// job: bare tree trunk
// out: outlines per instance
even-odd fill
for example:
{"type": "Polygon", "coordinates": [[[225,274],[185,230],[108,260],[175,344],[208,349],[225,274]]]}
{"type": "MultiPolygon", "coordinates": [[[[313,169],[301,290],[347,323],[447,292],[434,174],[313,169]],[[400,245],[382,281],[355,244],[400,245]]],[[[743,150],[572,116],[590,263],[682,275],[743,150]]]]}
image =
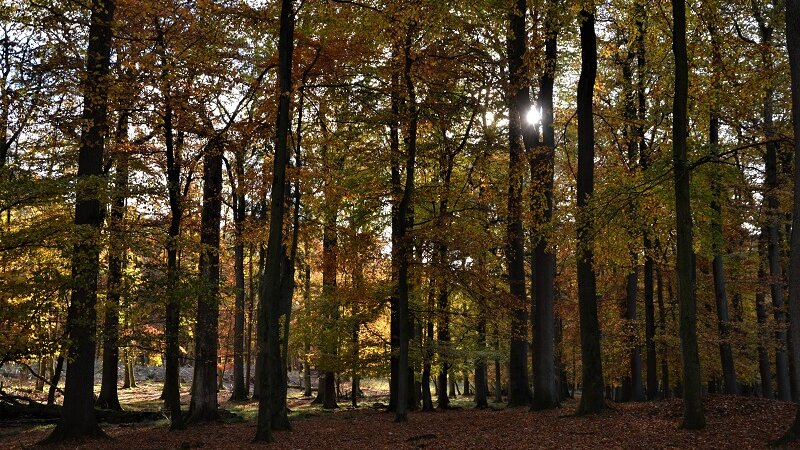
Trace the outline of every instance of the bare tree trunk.
{"type": "Polygon", "coordinates": [[[220,267],[219,262],[223,151],[221,139],[215,136],[208,144],[203,154],[203,203],[201,215],[200,239],[202,247],[200,254],[198,271],[200,276],[200,293],[198,297],[195,332],[195,359],[193,385],[188,420],[192,422],[200,422],[214,420],[218,417],[217,378],[220,267]]]}
{"type": "Polygon", "coordinates": [[[285,217],[286,168],[288,161],[288,140],[290,129],[290,105],[292,85],[292,59],[294,48],[295,11],[292,0],[282,0],[278,49],[279,61],[278,74],[280,94],[277,118],[275,154],[273,165],[273,174],[270,209],[270,225],[267,252],[266,265],[259,289],[259,316],[258,320],[259,350],[257,363],[261,371],[258,420],[255,441],[260,442],[269,442],[273,440],[271,429],[290,429],[282,388],[284,376],[281,354],[279,326],[280,322],[281,276],[284,272],[282,267],[285,257],[283,239],[283,224],[285,217]]]}
{"type": "Polygon", "coordinates": [[[577,266],[582,368],[582,396],[576,414],[581,415],[598,413],[604,409],[604,386],[602,368],[599,324],[597,314],[597,298],[594,268],[594,255],[592,242],[594,234],[592,216],[588,204],[594,188],[594,149],[593,98],[594,86],[597,70],[597,49],[593,12],[582,10],[580,15],[581,55],[581,72],[578,84],[577,102],[578,112],[578,183],[577,190],[578,222],[578,233],[577,266]]]}
{"type": "Polygon", "coordinates": [[[101,200],[104,144],[106,139],[110,58],[112,39],[112,24],[116,4],[114,0],[92,0],[86,59],[85,79],[82,85],[83,102],[82,125],[78,164],[74,223],[78,229],[79,238],[73,248],[72,261],[72,288],[70,305],[67,320],[67,335],[70,343],[67,347],[69,366],[67,373],[63,406],[60,420],[45,442],[54,443],[89,437],[105,436],[97,423],[94,410],[94,362],[96,346],[96,310],[100,247],[100,230],[103,219],[101,200]]]}
{"type": "Polygon", "coordinates": [[[684,415],[682,428],[691,429],[703,429],[705,422],[702,398],[701,375],[697,341],[695,283],[692,243],[692,223],[690,199],[690,170],[687,154],[688,121],[687,116],[688,86],[688,58],[686,46],[686,0],[673,0],[673,40],[672,44],[675,61],[675,93],[673,105],[673,164],[676,204],[677,253],[676,260],[678,276],[678,294],[680,309],[680,328],[683,368],[683,383],[684,415]]]}

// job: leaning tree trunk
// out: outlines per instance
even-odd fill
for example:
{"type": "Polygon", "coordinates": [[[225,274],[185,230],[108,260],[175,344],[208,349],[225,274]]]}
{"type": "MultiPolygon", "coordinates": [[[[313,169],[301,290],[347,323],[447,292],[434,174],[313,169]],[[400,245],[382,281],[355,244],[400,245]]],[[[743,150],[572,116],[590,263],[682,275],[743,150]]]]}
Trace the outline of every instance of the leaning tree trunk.
{"type": "Polygon", "coordinates": [[[688,429],[702,429],[705,425],[702,397],[701,376],[697,341],[695,283],[692,243],[692,223],[690,199],[690,169],[687,154],[687,138],[688,128],[687,111],[688,89],[688,58],[686,46],[686,0],[673,0],[673,40],[672,45],[675,62],[675,92],[673,104],[673,166],[676,203],[677,254],[676,259],[678,278],[678,294],[680,309],[680,329],[683,369],[683,385],[684,415],[682,427],[688,429]]]}
{"type": "Polygon", "coordinates": [[[259,288],[258,341],[259,345],[257,365],[260,369],[260,392],[256,435],[254,440],[258,442],[269,442],[273,440],[271,430],[275,428],[289,428],[288,416],[284,404],[279,397],[282,393],[283,366],[280,351],[280,332],[279,328],[282,266],[284,261],[283,224],[285,218],[286,168],[288,161],[288,141],[290,129],[290,105],[292,85],[291,75],[294,46],[294,36],[295,14],[292,0],[282,0],[278,49],[279,61],[278,74],[280,95],[279,99],[276,130],[276,138],[270,208],[270,224],[267,251],[266,265],[259,288]],[[275,418],[280,418],[277,424],[275,418]]]}
{"type": "Polygon", "coordinates": [[[203,200],[200,236],[201,247],[198,272],[200,276],[200,293],[198,297],[195,332],[195,359],[193,385],[188,419],[191,423],[214,420],[218,417],[217,384],[218,330],[219,314],[219,292],[220,270],[219,263],[223,149],[220,137],[214,137],[205,150],[203,157],[203,200]]]}
{"type": "Polygon", "coordinates": [[[120,298],[123,291],[123,268],[126,253],[122,228],[128,187],[129,166],[126,146],[128,130],[128,112],[123,110],[120,114],[116,135],[116,169],[113,186],[109,226],[110,231],[108,257],[108,289],[106,299],[104,323],[103,348],[103,363],[101,389],[96,402],[99,408],[121,410],[118,395],[119,333],[119,318],[120,298]]]}
{"type": "Polygon", "coordinates": [[[107,130],[108,88],[113,16],[116,5],[115,0],[92,0],[86,60],[86,74],[82,87],[84,100],[78,165],[74,222],[78,234],[72,257],[72,289],[67,321],[67,335],[70,341],[67,351],[69,360],[61,418],[46,442],[56,442],[93,436],[105,436],[97,423],[94,410],[94,362],[96,346],[96,310],[100,247],[100,230],[103,218],[101,203],[104,147],[107,130]]]}
{"type": "Polygon", "coordinates": [[[592,242],[594,233],[592,215],[588,204],[594,188],[594,140],[593,117],[593,94],[597,68],[597,48],[593,12],[582,10],[580,15],[581,57],[581,73],[579,78],[577,95],[578,139],[578,172],[577,195],[578,216],[577,249],[577,267],[582,369],[582,396],[576,414],[581,415],[598,413],[604,409],[604,392],[600,340],[600,331],[597,313],[598,308],[594,268],[594,256],[592,242]]]}

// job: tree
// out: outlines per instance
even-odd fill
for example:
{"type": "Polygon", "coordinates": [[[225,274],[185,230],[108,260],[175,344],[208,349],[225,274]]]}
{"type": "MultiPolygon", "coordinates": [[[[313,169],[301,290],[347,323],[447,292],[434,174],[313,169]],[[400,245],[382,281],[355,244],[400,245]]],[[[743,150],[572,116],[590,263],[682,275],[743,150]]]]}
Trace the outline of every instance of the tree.
{"type": "Polygon", "coordinates": [[[542,144],[536,147],[530,160],[532,185],[541,188],[539,193],[534,193],[535,198],[540,200],[538,204],[534,203],[534,214],[540,214],[539,226],[542,230],[537,237],[534,251],[533,278],[534,302],[533,311],[534,345],[533,362],[534,372],[533,409],[545,409],[559,406],[559,400],[556,379],[555,354],[555,320],[554,313],[556,261],[546,230],[553,220],[553,197],[555,150],[555,136],[553,102],[553,93],[557,59],[557,36],[560,29],[557,16],[558,1],[551,0],[548,5],[545,21],[545,53],[544,70],[540,80],[540,85],[538,105],[541,109],[542,125],[542,144]]]}
{"type": "Polygon", "coordinates": [[[577,189],[578,227],[577,269],[580,322],[582,372],[582,397],[576,414],[581,415],[599,413],[604,409],[604,390],[600,342],[600,331],[597,312],[597,298],[594,265],[594,253],[592,245],[594,231],[592,213],[589,207],[589,202],[594,190],[594,136],[593,103],[594,84],[597,72],[597,47],[594,26],[594,13],[584,8],[580,14],[581,58],[581,72],[578,84],[577,102],[578,112],[578,184],[577,189]]]}
{"type": "Polygon", "coordinates": [[[508,95],[509,124],[508,129],[509,145],[507,235],[507,243],[506,254],[512,315],[510,350],[509,387],[509,406],[522,406],[530,403],[531,395],[528,383],[527,348],[528,344],[528,320],[529,314],[525,305],[527,299],[525,278],[524,235],[522,219],[522,197],[524,176],[522,168],[526,144],[523,140],[525,116],[530,102],[526,76],[527,67],[524,63],[527,37],[525,29],[526,0],[517,0],[514,6],[509,12],[509,34],[506,45],[508,57],[510,91],[508,95]]]}
{"type": "Polygon", "coordinates": [[[675,0],[672,5],[673,25],[673,40],[672,45],[675,63],[675,94],[673,102],[673,126],[672,132],[673,148],[673,168],[676,208],[677,251],[676,260],[678,276],[678,296],[680,308],[680,329],[683,369],[683,382],[684,416],[682,427],[688,429],[702,429],[705,425],[705,421],[701,395],[700,365],[697,344],[694,257],[692,247],[692,224],[689,183],[690,169],[687,154],[687,137],[688,59],[686,45],[686,5],[684,0],[675,0]]]}
{"type": "Polygon", "coordinates": [[[97,424],[94,412],[94,369],[97,289],[100,247],[98,240],[103,217],[101,199],[103,155],[107,130],[108,95],[112,33],[112,23],[116,6],[115,0],[93,0],[91,7],[91,14],[86,62],[86,76],[83,86],[83,109],[75,209],[75,224],[80,236],[73,249],[72,262],[72,286],[71,301],[67,322],[67,334],[70,340],[68,348],[68,367],[62,414],[58,424],[45,442],[52,443],[78,438],[104,435],[97,424]]]}
{"type": "MultiPolygon", "coordinates": [[[[791,91],[791,112],[794,138],[793,151],[794,168],[793,177],[793,192],[794,196],[792,220],[792,231],[790,243],[791,253],[789,271],[789,307],[791,342],[795,343],[800,342],[800,0],[786,0],[786,38],[790,69],[791,91]]],[[[784,441],[795,440],[800,434],[800,403],[794,421],[784,437],[784,441]]],[[[792,361],[795,368],[800,367],[800,345],[795,344],[792,348],[792,361]]],[[[794,381],[795,385],[800,378],[800,374],[794,370],[794,381]]]]}
{"type": "Polygon", "coordinates": [[[257,363],[261,372],[258,420],[255,441],[268,442],[273,441],[271,429],[290,429],[281,384],[283,379],[279,333],[281,281],[284,261],[283,226],[285,214],[286,168],[288,161],[288,139],[290,131],[290,106],[292,86],[292,60],[294,49],[294,30],[296,17],[292,0],[282,0],[280,14],[280,30],[278,47],[279,57],[278,76],[279,94],[272,185],[270,201],[269,239],[267,245],[266,267],[261,278],[259,294],[258,341],[259,347],[257,363]]]}

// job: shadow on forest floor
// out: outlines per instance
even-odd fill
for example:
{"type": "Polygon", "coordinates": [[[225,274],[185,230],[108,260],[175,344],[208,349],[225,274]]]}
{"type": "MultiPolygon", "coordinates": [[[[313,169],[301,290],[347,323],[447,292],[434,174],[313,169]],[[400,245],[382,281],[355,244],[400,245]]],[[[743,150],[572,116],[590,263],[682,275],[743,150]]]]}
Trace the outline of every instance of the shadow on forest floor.
{"type": "MultiPolygon", "coordinates": [[[[615,404],[615,410],[592,417],[566,417],[576,409],[577,401],[570,400],[557,410],[530,412],[525,408],[505,409],[503,404],[491,404],[492,408],[477,410],[469,397],[461,397],[451,400],[455,410],[410,413],[408,424],[395,424],[393,414],[385,412],[386,397],[368,394],[354,409],[346,399],[339,401],[340,408],[331,411],[311,404],[312,398],[303,398],[300,391],[290,390],[289,404],[294,431],[276,433],[272,448],[307,449],[333,449],[478,448],[764,448],[770,440],[780,436],[793,417],[794,403],[745,397],[709,396],[705,400],[708,427],[699,433],[679,429],[683,404],[678,400],[623,404],[615,404]]],[[[50,448],[166,449],[171,448],[248,448],[254,435],[258,403],[254,401],[235,403],[228,402],[229,391],[221,391],[220,396],[221,406],[237,416],[235,420],[226,419],[219,422],[190,427],[185,431],[169,432],[167,421],[102,426],[111,439],[50,448]]],[[[47,435],[53,425],[9,425],[0,423],[0,449],[27,448],[47,435]]],[[[156,386],[143,386],[125,394],[124,407],[130,410],[157,410],[162,406],[156,386]]],[[[188,403],[188,391],[181,398],[188,403]]]]}

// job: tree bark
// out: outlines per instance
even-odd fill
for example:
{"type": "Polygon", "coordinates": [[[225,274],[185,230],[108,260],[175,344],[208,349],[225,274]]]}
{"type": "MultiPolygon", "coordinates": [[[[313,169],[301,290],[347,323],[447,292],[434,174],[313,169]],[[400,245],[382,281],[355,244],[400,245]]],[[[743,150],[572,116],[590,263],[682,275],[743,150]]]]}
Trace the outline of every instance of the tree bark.
{"type": "Polygon", "coordinates": [[[246,297],[244,259],[244,244],[243,240],[244,222],[246,215],[246,197],[243,189],[244,177],[244,151],[240,150],[236,153],[235,163],[236,181],[230,180],[233,187],[232,198],[235,239],[234,254],[235,288],[234,323],[233,387],[231,401],[242,401],[247,399],[248,386],[245,377],[244,359],[245,353],[245,303],[246,297]]]}
{"type": "Polygon", "coordinates": [[[553,99],[554,81],[557,59],[557,34],[560,28],[556,20],[558,1],[549,1],[545,24],[545,67],[540,81],[539,104],[542,120],[542,144],[535,148],[535,153],[531,160],[531,169],[532,183],[539,183],[542,192],[533,194],[539,200],[538,205],[534,205],[534,214],[539,215],[541,220],[537,221],[540,227],[534,249],[533,288],[533,313],[534,347],[533,351],[534,385],[532,403],[532,409],[539,410],[553,408],[559,405],[555,359],[555,320],[554,311],[555,289],[555,255],[548,238],[547,231],[553,215],[553,201],[555,142],[553,99]]]}
{"type": "Polygon", "coordinates": [[[412,24],[406,32],[404,51],[404,67],[403,76],[406,90],[405,95],[407,112],[408,132],[404,139],[406,148],[405,181],[402,197],[398,208],[399,220],[398,249],[397,249],[399,262],[398,273],[398,332],[399,342],[397,372],[397,401],[395,413],[395,422],[406,422],[410,392],[409,387],[409,343],[411,335],[411,321],[409,309],[409,285],[408,272],[412,247],[410,231],[414,224],[409,222],[409,215],[414,189],[414,179],[416,160],[417,130],[418,113],[415,87],[412,77],[413,60],[411,56],[411,48],[417,25],[412,24]]]}
{"type": "MultiPolygon", "coordinates": [[[[794,141],[793,145],[794,155],[793,190],[794,197],[792,213],[792,229],[790,243],[789,287],[789,305],[791,342],[796,344],[792,346],[792,363],[796,369],[793,373],[793,382],[796,386],[800,386],[800,344],[800,0],[786,0],[786,33],[787,49],[789,60],[791,84],[792,118],[794,141]]],[[[800,404],[798,404],[795,420],[788,433],[792,439],[800,437],[800,404]]]]}
{"type": "Polygon", "coordinates": [[[512,304],[511,321],[511,336],[509,360],[509,407],[528,405],[532,399],[528,381],[528,318],[525,273],[524,237],[522,211],[523,174],[522,170],[525,148],[523,140],[523,123],[527,111],[523,108],[530,103],[526,77],[525,57],[527,37],[525,26],[525,17],[527,6],[525,0],[517,0],[514,7],[509,13],[509,35],[506,42],[508,58],[510,90],[508,97],[509,119],[508,132],[509,140],[508,205],[506,254],[509,286],[512,304]]]}
{"type": "Polygon", "coordinates": [[[116,136],[116,167],[109,219],[108,284],[105,309],[103,343],[103,363],[101,387],[96,403],[98,407],[105,409],[121,410],[118,395],[119,333],[119,318],[120,298],[123,291],[123,270],[126,252],[122,228],[123,224],[128,187],[129,164],[126,146],[128,130],[128,111],[122,111],[118,122],[116,136]]]}
{"type": "Polygon", "coordinates": [[[673,40],[672,45],[675,62],[675,92],[673,104],[673,125],[672,129],[673,151],[673,164],[676,205],[677,252],[676,261],[678,276],[678,294],[680,309],[680,333],[682,346],[684,415],[682,429],[703,429],[705,422],[702,400],[701,375],[697,341],[695,283],[692,243],[692,223],[690,199],[690,169],[687,154],[688,121],[687,116],[688,86],[688,58],[686,46],[686,0],[673,0],[673,40]]]}
{"type": "MultiPolygon", "coordinates": [[[[762,290],[756,293],[756,314],[758,326],[758,342],[759,370],[761,381],[761,393],[764,398],[773,398],[772,380],[769,356],[769,348],[773,342],[768,329],[766,303],[765,294],[762,290]]],[[[767,249],[768,231],[766,227],[762,227],[758,242],[759,257],[758,279],[760,284],[767,281],[767,249]]]]}
{"type": "Polygon", "coordinates": [[[578,134],[578,169],[577,202],[578,210],[577,259],[578,292],[582,369],[582,396],[576,415],[600,413],[604,408],[604,386],[602,368],[599,324],[597,314],[597,298],[594,268],[594,255],[592,242],[594,233],[592,214],[588,204],[594,189],[594,140],[593,117],[593,94],[597,68],[597,48],[593,12],[583,9],[580,16],[581,58],[581,71],[578,84],[577,100],[578,134]]]}
{"type": "Polygon", "coordinates": [[[200,237],[201,247],[198,270],[200,278],[200,293],[198,297],[195,332],[195,359],[193,385],[188,420],[193,423],[214,420],[218,417],[217,376],[220,266],[219,262],[223,151],[221,138],[215,137],[208,143],[203,156],[203,204],[201,214],[201,224],[200,237]]]}
{"type": "Polygon", "coordinates": [[[107,120],[110,58],[112,38],[112,23],[116,4],[114,0],[92,0],[86,60],[86,76],[82,86],[83,96],[82,126],[79,151],[74,223],[79,236],[72,253],[72,289],[67,321],[67,335],[71,343],[67,347],[69,366],[66,377],[65,391],[61,417],[57,425],[45,442],[52,443],[87,437],[105,436],[96,421],[94,410],[94,362],[96,346],[96,318],[97,288],[99,272],[100,232],[103,218],[101,201],[104,145],[107,132],[107,120]]]}
{"type": "Polygon", "coordinates": [[[266,265],[259,289],[259,350],[257,363],[261,371],[258,419],[255,442],[269,442],[273,441],[271,429],[290,429],[284,398],[282,398],[283,367],[281,355],[279,326],[280,322],[281,278],[285,256],[285,247],[283,243],[283,224],[285,217],[286,167],[288,163],[288,141],[290,129],[290,107],[292,84],[292,60],[294,49],[294,36],[295,16],[293,0],[281,0],[280,27],[278,47],[279,60],[278,75],[280,96],[279,100],[276,129],[276,138],[270,208],[270,224],[267,251],[266,265]]]}

